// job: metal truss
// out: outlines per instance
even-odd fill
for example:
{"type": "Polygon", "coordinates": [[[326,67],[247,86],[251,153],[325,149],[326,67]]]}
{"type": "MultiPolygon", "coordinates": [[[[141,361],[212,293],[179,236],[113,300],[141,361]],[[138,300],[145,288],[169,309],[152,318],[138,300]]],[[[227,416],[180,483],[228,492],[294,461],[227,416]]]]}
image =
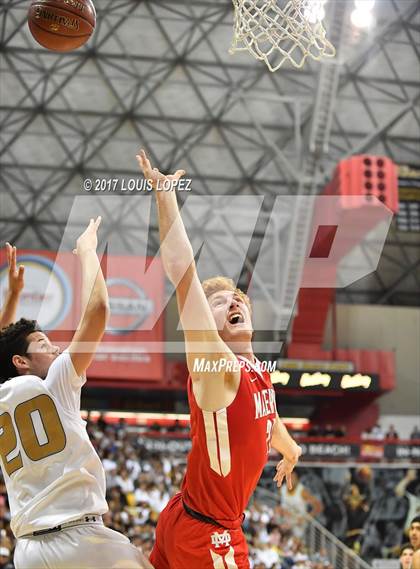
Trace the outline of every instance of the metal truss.
{"type": "MultiPolygon", "coordinates": [[[[354,35],[347,15],[340,19],[330,5],[330,31],[340,49],[340,59],[328,66],[310,63],[301,71],[285,68],[273,75],[247,55],[228,55],[232,28],[232,6],[230,0],[97,0],[98,23],[95,35],[85,48],[63,55],[51,53],[34,43],[26,26],[27,0],[11,0],[0,5],[0,59],[0,168],[0,241],[11,240],[21,247],[58,249],[76,196],[84,196],[83,179],[127,179],[139,176],[134,154],[143,145],[164,172],[183,166],[194,182],[194,195],[220,195],[220,208],[226,195],[264,196],[262,210],[256,221],[253,240],[246,253],[245,267],[239,278],[245,285],[257,262],[275,196],[318,193],[339,159],[358,152],[383,153],[398,163],[418,163],[420,120],[418,105],[420,88],[418,43],[419,7],[416,0],[384,0],[379,3],[378,24],[373,35],[354,35]]],[[[420,236],[403,236],[393,227],[377,273],[338,293],[339,301],[418,305],[420,236]]],[[[88,209],[73,217],[65,245],[69,247],[91,213],[104,216],[104,239],[112,239],[118,253],[136,253],[141,245],[154,255],[159,243],[157,228],[144,217],[145,202],[142,196],[126,196],[117,209],[104,199],[97,199],[96,211],[88,209]]],[[[242,244],[241,232],[249,222],[249,211],[237,210],[229,226],[212,228],[212,206],[200,212],[200,220],[187,219],[193,237],[209,231],[213,239],[209,252],[215,268],[226,273],[242,244]]],[[[270,237],[277,248],[283,242],[286,223],[297,232],[296,211],[286,211],[283,221],[270,237]]],[[[273,305],[280,283],[268,280],[260,283],[262,296],[273,305]]],[[[353,0],[347,0],[341,4],[343,13],[353,0]]],[[[289,259],[296,258],[296,251],[288,249],[289,259]]],[[[267,275],[273,259],[266,258],[267,275]]],[[[299,273],[291,271],[291,281],[299,273]]]]}

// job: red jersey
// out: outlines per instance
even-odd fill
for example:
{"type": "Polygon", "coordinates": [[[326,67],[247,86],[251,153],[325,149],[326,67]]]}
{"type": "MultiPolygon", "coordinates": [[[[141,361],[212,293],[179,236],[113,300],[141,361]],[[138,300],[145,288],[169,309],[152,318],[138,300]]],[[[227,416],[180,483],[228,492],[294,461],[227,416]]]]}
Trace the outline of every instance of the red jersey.
{"type": "Polygon", "coordinates": [[[187,506],[199,513],[211,518],[226,528],[238,528],[242,523],[244,510],[257,484],[267,460],[271,440],[272,430],[277,414],[275,396],[269,373],[260,370],[244,358],[238,357],[241,367],[240,383],[235,399],[228,407],[215,412],[202,411],[198,406],[193,393],[191,377],[188,378],[188,393],[191,415],[191,428],[192,448],[188,456],[187,468],[182,487],[182,496],[187,506]]]}

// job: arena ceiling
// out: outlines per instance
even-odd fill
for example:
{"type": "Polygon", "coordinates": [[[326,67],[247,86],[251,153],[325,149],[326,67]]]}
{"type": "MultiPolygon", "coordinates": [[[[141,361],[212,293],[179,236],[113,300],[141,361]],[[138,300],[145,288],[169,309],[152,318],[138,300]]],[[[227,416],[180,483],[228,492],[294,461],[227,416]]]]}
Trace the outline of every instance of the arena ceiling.
{"type": "MultiPolygon", "coordinates": [[[[214,238],[208,253],[213,270],[228,273],[236,254],[247,244],[240,234],[249,228],[250,197],[265,196],[262,210],[257,217],[253,241],[247,250],[246,268],[250,274],[258,256],[274,197],[281,195],[302,195],[320,192],[338,161],[353,154],[368,153],[390,156],[397,164],[419,164],[420,110],[420,75],[419,52],[420,15],[418,0],[381,0],[375,5],[376,25],[368,32],[356,31],[349,22],[353,1],[328,2],[327,32],[338,48],[338,58],[331,63],[308,62],[302,71],[286,66],[273,74],[247,54],[228,54],[232,33],[233,9],[230,0],[96,0],[97,29],[88,46],[66,55],[52,53],[34,43],[26,23],[28,0],[5,0],[0,6],[0,81],[1,241],[10,240],[22,248],[70,248],[89,215],[100,214],[104,217],[103,239],[112,240],[113,252],[133,254],[145,247],[152,254],[158,250],[157,226],[148,227],[148,194],[88,194],[83,190],[83,179],[131,179],[139,176],[134,152],[143,145],[163,172],[183,167],[193,181],[193,196],[216,196],[188,224],[193,236],[206,228],[214,238]],[[226,196],[248,198],[227,207],[226,196]],[[220,224],[209,221],[219,212],[220,224]]],[[[420,305],[420,232],[399,232],[393,222],[377,271],[338,293],[338,301],[420,305]]],[[[282,289],[282,302],[288,304],[287,287],[296,284],[300,269],[291,260],[302,251],[297,215],[305,226],[305,212],[291,208],[284,212],[278,236],[287,251],[282,269],[288,275],[282,289]]],[[[264,295],[273,301],[275,283],[265,283],[264,295]]],[[[279,260],[269,256],[265,261],[268,270],[279,260]]],[[[233,276],[247,278],[246,271],[233,276]]]]}

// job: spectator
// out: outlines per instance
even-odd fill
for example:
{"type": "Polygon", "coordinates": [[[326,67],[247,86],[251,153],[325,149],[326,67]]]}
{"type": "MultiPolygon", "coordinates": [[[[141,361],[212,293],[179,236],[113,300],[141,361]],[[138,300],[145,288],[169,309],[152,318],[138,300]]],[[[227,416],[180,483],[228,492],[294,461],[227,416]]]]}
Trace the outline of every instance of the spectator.
{"type": "Polygon", "coordinates": [[[182,428],[178,419],[177,418],[174,422],[167,427],[167,432],[170,433],[179,432],[183,429],[182,428]]]}
{"type": "Polygon", "coordinates": [[[136,490],[135,491],[135,496],[136,504],[149,503],[150,499],[149,493],[148,490],[148,484],[147,480],[143,478],[139,478],[136,490]]]}
{"type": "Polygon", "coordinates": [[[389,440],[395,440],[399,439],[399,436],[395,429],[394,425],[390,425],[388,430],[386,434],[385,433],[385,438],[389,440]]]}
{"type": "Polygon", "coordinates": [[[105,449],[102,454],[102,462],[105,472],[112,471],[116,469],[117,467],[117,463],[116,463],[108,449],[105,449]]]}
{"type": "Polygon", "coordinates": [[[318,425],[311,425],[307,433],[309,437],[318,437],[319,435],[319,429],[318,425]]]}
{"type": "Polygon", "coordinates": [[[347,432],[345,424],[335,429],[335,437],[340,438],[346,437],[347,432]]]}
{"type": "Polygon", "coordinates": [[[152,484],[151,488],[149,492],[149,502],[151,507],[155,512],[160,513],[164,508],[169,501],[170,497],[167,491],[163,482],[156,485],[152,484]]]}
{"type": "Polygon", "coordinates": [[[400,564],[400,569],[410,569],[414,551],[410,544],[405,544],[401,549],[399,558],[400,564]]]}
{"type": "Polygon", "coordinates": [[[414,426],[413,430],[410,436],[410,439],[413,440],[420,440],[420,430],[417,425],[415,426],[414,426]]]}
{"type": "Polygon", "coordinates": [[[369,512],[369,506],[365,496],[360,491],[359,487],[355,484],[351,484],[348,494],[344,498],[347,510],[347,526],[346,545],[350,547],[359,540],[363,532],[363,527],[369,512]]]}
{"type": "Polygon", "coordinates": [[[323,510],[323,505],[316,497],[312,495],[306,487],[299,480],[298,472],[295,469],[292,473],[292,481],[293,487],[290,491],[285,484],[282,486],[280,491],[283,507],[299,513],[307,513],[309,508],[312,516],[315,517],[319,515],[323,510]]]}
{"type": "Polygon", "coordinates": [[[420,550],[420,516],[416,516],[416,517],[412,519],[409,530],[408,535],[409,533],[409,539],[410,543],[413,548],[414,552],[418,550],[420,550]]]}
{"type": "Polygon", "coordinates": [[[140,460],[138,455],[134,449],[133,449],[128,453],[126,463],[127,468],[130,473],[130,477],[132,480],[136,480],[140,474],[141,470],[140,460]]]}
{"type": "Polygon", "coordinates": [[[404,525],[404,532],[408,533],[411,525],[413,516],[419,511],[419,500],[417,495],[418,491],[419,483],[417,479],[417,469],[408,469],[405,475],[394,488],[395,495],[401,498],[404,498],[408,504],[408,508],[404,525]]]}
{"type": "Polygon", "coordinates": [[[384,440],[385,436],[385,435],[384,431],[378,422],[373,428],[371,433],[373,439],[380,441],[384,440]]]}
{"type": "Polygon", "coordinates": [[[100,414],[97,421],[97,426],[100,431],[104,432],[107,426],[107,423],[105,419],[104,413],[100,413],[100,414]]]}
{"type": "Polygon", "coordinates": [[[127,468],[123,468],[120,470],[120,474],[115,477],[115,482],[117,486],[121,489],[124,494],[129,494],[134,492],[134,484],[132,480],[129,476],[129,472],[128,472],[127,468]]]}
{"type": "Polygon", "coordinates": [[[332,426],[333,425],[325,425],[324,433],[324,437],[331,438],[331,437],[335,437],[335,431],[332,426]]]}
{"type": "Polygon", "coordinates": [[[277,563],[278,559],[278,554],[272,547],[269,543],[258,542],[259,543],[256,549],[256,558],[257,562],[261,563],[265,568],[270,568],[277,563]]]}
{"type": "Polygon", "coordinates": [[[361,434],[361,439],[364,440],[369,440],[373,438],[372,429],[373,428],[368,428],[370,429],[365,429],[361,434]]]}
{"type": "Polygon", "coordinates": [[[365,495],[368,503],[372,502],[371,501],[372,493],[374,489],[374,475],[371,467],[367,466],[362,466],[362,467],[355,469],[353,476],[353,482],[359,487],[360,493],[365,495]]]}
{"type": "Polygon", "coordinates": [[[115,426],[115,430],[118,432],[120,432],[125,433],[128,425],[125,419],[124,418],[120,418],[118,422],[115,426]]]}

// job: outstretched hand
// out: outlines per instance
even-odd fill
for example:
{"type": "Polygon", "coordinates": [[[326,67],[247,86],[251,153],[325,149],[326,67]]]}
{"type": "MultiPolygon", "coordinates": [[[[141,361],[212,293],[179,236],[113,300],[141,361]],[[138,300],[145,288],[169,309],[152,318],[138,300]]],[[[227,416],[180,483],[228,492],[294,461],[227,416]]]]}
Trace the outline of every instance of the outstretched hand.
{"type": "Polygon", "coordinates": [[[152,187],[156,190],[166,189],[175,187],[181,177],[185,175],[185,170],[177,170],[174,174],[168,175],[162,174],[157,168],[153,168],[143,148],[136,157],[138,161],[139,165],[143,172],[145,179],[151,183],[152,187]]]}
{"type": "Polygon", "coordinates": [[[24,287],[24,268],[23,264],[17,267],[16,261],[17,251],[15,246],[12,247],[9,243],[6,243],[6,251],[8,266],[8,276],[9,292],[12,294],[19,294],[24,287]]]}
{"type": "Polygon", "coordinates": [[[77,244],[75,250],[74,248],[73,253],[79,256],[87,251],[91,250],[96,251],[98,242],[97,236],[97,232],[102,219],[100,215],[95,221],[92,217],[90,220],[90,222],[87,228],[80,236],[77,240],[77,244]]]}
{"type": "Polygon", "coordinates": [[[298,450],[295,458],[293,461],[283,458],[277,465],[276,469],[277,471],[275,477],[272,479],[278,484],[276,485],[280,488],[285,478],[286,478],[287,487],[289,490],[293,490],[292,476],[291,476],[294,469],[297,464],[300,457],[302,453],[302,449],[298,446],[298,450]]]}

